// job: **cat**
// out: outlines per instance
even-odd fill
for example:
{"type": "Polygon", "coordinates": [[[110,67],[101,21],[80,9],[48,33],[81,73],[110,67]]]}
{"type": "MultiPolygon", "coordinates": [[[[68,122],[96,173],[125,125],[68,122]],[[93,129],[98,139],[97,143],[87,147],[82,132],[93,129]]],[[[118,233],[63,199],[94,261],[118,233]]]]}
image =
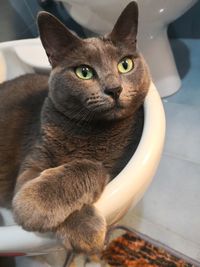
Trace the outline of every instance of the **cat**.
{"type": "Polygon", "coordinates": [[[38,16],[38,25],[41,41],[45,50],[52,68],[50,75],[28,74],[6,82],[0,85],[0,167],[0,206],[12,207],[15,221],[26,230],[44,232],[50,231],[54,232],[67,248],[72,248],[78,252],[93,253],[103,248],[106,230],[105,218],[97,211],[93,205],[100,197],[106,185],[126,164],[130,157],[136,149],[141,136],[143,125],[143,105],[150,83],[150,77],[147,65],[137,49],[138,7],[135,2],[131,2],[120,15],[111,33],[101,37],[82,39],[77,36],[52,15],[46,12],[40,12],[38,16]]]}

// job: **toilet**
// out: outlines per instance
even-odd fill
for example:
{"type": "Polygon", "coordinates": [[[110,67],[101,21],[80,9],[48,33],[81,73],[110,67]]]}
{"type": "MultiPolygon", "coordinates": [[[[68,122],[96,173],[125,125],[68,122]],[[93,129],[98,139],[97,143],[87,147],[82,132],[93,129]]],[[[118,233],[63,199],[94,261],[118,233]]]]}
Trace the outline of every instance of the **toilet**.
{"type": "MultiPolygon", "coordinates": [[[[155,84],[162,98],[163,97],[168,96],[175,93],[180,88],[181,84],[180,78],[178,74],[174,59],[167,36],[167,28],[168,24],[186,12],[198,0],[178,0],[174,1],[170,0],[136,0],[139,6],[139,22],[138,45],[140,50],[143,54],[149,66],[155,84]]],[[[123,9],[130,1],[130,0],[71,0],[61,0],[67,10],[74,19],[83,26],[98,34],[104,34],[110,31],[119,15],[123,9]]]]}
{"type": "MultiPolygon", "coordinates": [[[[121,172],[110,182],[109,182],[99,200],[95,204],[96,208],[105,216],[108,225],[112,225],[119,221],[126,212],[137,204],[144,194],[149,186],[153,178],[160,160],[163,148],[165,133],[165,116],[162,103],[153,81],[150,86],[149,91],[144,104],[144,125],[141,139],[135,153],[121,172]]],[[[24,74],[37,72],[48,73],[51,69],[46,55],[39,38],[32,39],[22,40],[0,43],[0,83],[24,74]]],[[[0,208],[0,256],[19,255],[35,255],[57,251],[62,249],[61,245],[54,237],[51,233],[43,234],[25,231],[13,221],[12,215],[11,211],[0,208]]]]}

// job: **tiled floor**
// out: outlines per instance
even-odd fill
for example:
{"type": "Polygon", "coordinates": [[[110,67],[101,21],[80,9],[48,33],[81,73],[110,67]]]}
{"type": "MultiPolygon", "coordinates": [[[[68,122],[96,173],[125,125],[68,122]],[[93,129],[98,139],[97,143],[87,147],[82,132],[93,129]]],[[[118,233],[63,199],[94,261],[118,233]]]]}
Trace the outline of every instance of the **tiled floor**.
{"type": "Polygon", "coordinates": [[[153,182],[148,191],[138,205],[122,220],[136,229],[154,238],[180,252],[200,262],[200,48],[198,40],[173,40],[172,45],[182,79],[182,87],[178,93],[163,100],[166,113],[167,126],[166,141],[162,158],[153,182]]]}

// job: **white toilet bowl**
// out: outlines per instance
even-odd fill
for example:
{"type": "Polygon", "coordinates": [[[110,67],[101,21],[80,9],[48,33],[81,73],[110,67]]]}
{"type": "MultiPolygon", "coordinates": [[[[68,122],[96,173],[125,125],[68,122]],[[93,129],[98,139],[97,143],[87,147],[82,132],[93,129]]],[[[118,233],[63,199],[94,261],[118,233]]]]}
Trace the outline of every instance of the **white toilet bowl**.
{"type": "MultiPolygon", "coordinates": [[[[181,82],[176,67],[166,32],[168,24],[180,16],[194,4],[198,0],[135,0],[138,2],[140,14],[139,17],[139,24],[138,45],[149,65],[154,82],[159,92],[162,97],[175,93],[180,88],[181,82]]],[[[123,8],[131,1],[129,0],[70,0],[62,0],[67,10],[74,19],[83,26],[99,34],[104,34],[111,31],[112,27],[123,8]]]]}
{"type": "MultiPolygon", "coordinates": [[[[165,132],[165,117],[162,102],[156,89],[153,83],[151,83],[148,94],[145,101],[144,108],[144,126],[142,136],[140,142],[136,151],[126,166],[106,187],[101,197],[95,205],[105,217],[109,225],[116,223],[127,211],[130,207],[135,205],[140,200],[153,178],[161,156],[163,147],[165,132]]],[[[3,43],[0,44],[0,83],[26,73],[31,73],[36,71],[47,72],[51,69],[47,57],[39,39],[36,39],[22,40],[3,43]]],[[[59,244],[55,238],[51,235],[41,235],[36,233],[23,231],[20,226],[16,225],[12,219],[12,214],[4,209],[0,209],[0,256],[5,255],[34,255],[49,252],[60,248],[59,244]]]]}

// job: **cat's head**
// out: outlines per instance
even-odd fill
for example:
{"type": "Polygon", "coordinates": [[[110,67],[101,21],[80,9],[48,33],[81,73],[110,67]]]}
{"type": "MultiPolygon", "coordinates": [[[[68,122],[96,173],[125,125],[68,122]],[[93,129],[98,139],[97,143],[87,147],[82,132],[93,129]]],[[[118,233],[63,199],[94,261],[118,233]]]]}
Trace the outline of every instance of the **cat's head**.
{"type": "Polygon", "coordinates": [[[138,5],[134,2],[130,2],[118,19],[111,33],[103,37],[81,39],[75,35],[53,16],[45,12],[41,12],[38,17],[38,24],[41,40],[46,52],[52,67],[49,83],[49,96],[56,107],[58,109],[67,116],[76,120],[87,120],[91,119],[100,120],[110,120],[121,119],[130,116],[143,102],[148,90],[150,80],[147,67],[142,57],[138,52],[136,46],[136,40],[138,24],[138,5]]]}

